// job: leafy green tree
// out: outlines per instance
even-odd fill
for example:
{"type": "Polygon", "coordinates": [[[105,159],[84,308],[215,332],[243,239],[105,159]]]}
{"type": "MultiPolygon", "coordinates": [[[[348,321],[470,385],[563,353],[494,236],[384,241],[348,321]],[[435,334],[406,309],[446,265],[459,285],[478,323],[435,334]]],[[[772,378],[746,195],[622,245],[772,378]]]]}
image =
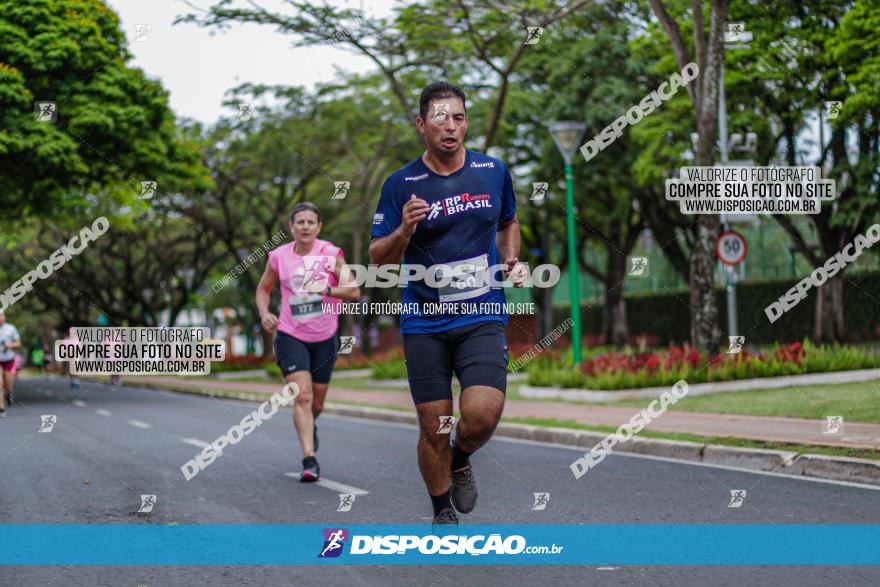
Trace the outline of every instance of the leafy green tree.
{"type": "Polygon", "coordinates": [[[100,0],[36,0],[26,3],[0,0],[0,117],[0,192],[4,209],[8,215],[59,215],[98,196],[132,200],[139,193],[141,181],[161,179],[160,189],[170,189],[200,182],[200,173],[193,169],[199,154],[187,144],[179,142],[173,116],[167,105],[167,93],[158,82],[146,78],[141,70],[127,66],[130,57],[117,15],[100,0]],[[36,102],[55,102],[56,122],[38,122],[35,116],[36,102]]]}
{"type": "MultiPolygon", "coordinates": [[[[817,165],[826,177],[835,178],[837,195],[834,202],[824,202],[820,214],[808,216],[812,229],[806,232],[798,227],[789,216],[775,214],[774,218],[787,232],[796,248],[813,267],[819,267],[878,219],[880,174],[880,102],[878,91],[880,33],[875,28],[877,1],[824,0],[809,6],[781,1],[758,6],[737,3],[732,6],[732,18],[746,22],[755,37],[750,50],[732,52],[728,57],[730,76],[728,87],[732,126],[758,132],[760,147],[758,158],[762,164],[781,159],[789,165],[817,165]],[[842,101],[839,117],[827,119],[826,101],[842,101]]],[[[818,288],[813,338],[818,341],[842,341],[846,339],[843,297],[846,272],[842,271],[818,288]]]]}
{"type": "MultiPolygon", "coordinates": [[[[50,317],[61,331],[75,325],[88,326],[101,314],[107,315],[110,325],[157,326],[161,314],[167,311],[172,325],[177,317],[193,300],[195,293],[222,256],[209,234],[194,232],[188,221],[147,210],[134,217],[135,222],[125,222],[127,218],[109,217],[110,229],[92,242],[80,254],[73,256],[48,278],[35,281],[32,290],[8,309],[10,314],[35,314],[50,317]]],[[[32,270],[79,231],[81,227],[71,229],[47,219],[29,219],[20,225],[15,238],[6,237],[0,250],[0,264],[3,268],[4,282],[10,284],[32,270]]]]}
{"type": "MultiPolygon", "coordinates": [[[[567,267],[567,251],[563,246],[566,233],[565,223],[564,184],[561,180],[562,161],[545,125],[551,120],[583,121],[587,127],[585,141],[595,135],[642,98],[660,76],[649,63],[631,50],[628,41],[633,31],[634,7],[618,3],[587,7],[550,28],[523,59],[517,79],[517,90],[511,97],[506,124],[519,130],[518,135],[502,133],[517,165],[531,166],[534,182],[547,177],[560,197],[548,198],[537,211],[530,201],[519,208],[526,246],[542,251],[558,249],[560,267],[567,267]]],[[[655,185],[635,183],[632,170],[637,151],[628,135],[623,135],[593,160],[586,162],[578,152],[574,160],[578,263],[581,268],[604,284],[602,335],[607,344],[625,345],[629,337],[623,288],[626,275],[627,257],[636,243],[644,224],[638,209],[640,199],[657,199],[655,185]],[[591,241],[603,262],[588,262],[584,245],[591,241]]],[[[549,262],[546,256],[535,262],[549,262]]]]}

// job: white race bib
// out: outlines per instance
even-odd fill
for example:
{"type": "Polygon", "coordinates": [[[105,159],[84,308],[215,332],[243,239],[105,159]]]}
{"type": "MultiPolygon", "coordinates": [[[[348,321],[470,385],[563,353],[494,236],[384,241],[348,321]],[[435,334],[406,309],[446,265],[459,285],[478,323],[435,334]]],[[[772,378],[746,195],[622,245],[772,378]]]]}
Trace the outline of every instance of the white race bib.
{"type": "Polygon", "coordinates": [[[291,318],[294,320],[308,319],[323,315],[323,309],[322,304],[323,296],[320,294],[314,294],[303,291],[304,271],[300,270],[291,274],[289,281],[292,292],[288,298],[288,303],[291,313],[291,318]]]}
{"type": "Polygon", "coordinates": [[[490,291],[490,287],[486,280],[488,269],[488,256],[484,254],[473,258],[449,262],[443,266],[435,266],[430,269],[435,272],[435,280],[439,282],[446,281],[447,276],[451,274],[451,281],[446,285],[438,287],[439,302],[455,302],[474,298],[484,295],[490,291]]]}

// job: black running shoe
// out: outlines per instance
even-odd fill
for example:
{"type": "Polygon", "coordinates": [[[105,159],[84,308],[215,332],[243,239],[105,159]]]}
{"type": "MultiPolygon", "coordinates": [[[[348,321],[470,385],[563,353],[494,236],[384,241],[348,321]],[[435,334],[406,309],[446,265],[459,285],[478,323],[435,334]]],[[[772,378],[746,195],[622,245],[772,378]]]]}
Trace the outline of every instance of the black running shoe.
{"type": "Polygon", "coordinates": [[[433,519],[432,528],[441,525],[459,525],[459,520],[454,509],[450,508],[443,508],[433,519]]]}
{"type": "Polygon", "coordinates": [[[303,468],[300,481],[303,482],[312,482],[320,480],[320,468],[316,459],[314,456],[303,458],[302,464],[303,468]]]}
{"type": "Polygon", "coordinates": [[[314,424],[313,429],[313,439],[314,451],[317,452],[319,447],[319,442],[317,434],[317,428],[316,424],[314,424]]]}
{"type": "Polygon", "coordinates": [[[7,417],[6,410],[4,409],[2,410],[0,410],[0,418],[5,418],[7,417]]]}
{"type": "Polygon", "coordinates": [[[474,509],[478,494],[474,474],[470,465],[459,471],[453,471],[451,474],[451,501],[458,512],[468,514],[474,509]]]}

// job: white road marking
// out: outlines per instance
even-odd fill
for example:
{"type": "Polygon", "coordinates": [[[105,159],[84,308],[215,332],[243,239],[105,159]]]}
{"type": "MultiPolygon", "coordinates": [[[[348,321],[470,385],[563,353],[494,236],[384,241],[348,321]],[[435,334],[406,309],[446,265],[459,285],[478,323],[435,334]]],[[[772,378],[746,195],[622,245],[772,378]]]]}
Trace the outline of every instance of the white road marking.
{"type": "MultiPolygon", "coordinates": [[[[696,462],[657,456],[622,452],[615,452],[608,456],[618,456],[667,462],[695,466],[700,466],[752,474],[776,477],[789,480],[806,481],[880,491],[880,486],[806,476],[766,471],[701,462],[696,462]]],[[[496,436],[492,438],[502,441],[515,443],[558,448],[584,453],[584,447],[578,447],[562,444],[496,436]]]]}
{"type": "Polygon", "coordinates": [[[107,416],[112,416],[112,412],[108,410],[104,409],[97,409],[95,410],[98,415],[107,416]]]}
{"type": "MultiPolygon", "coordinates": [[[[806,476],[764,471],[708,463],[688,461],[656,456],[621,452],[615,452],[610,456],[619,456],[669,462],[679,464],[708,467],[758,475],[770,476],[788,480],[814,482],[869,490],[880,491],[880,486],[806,476]]],[[[498,436],[494,436],[492,440],[514,443],[563,449],[583,454],[585,447],[581,447],[541,441],[498,436]]],[[[322,417],[380,426],[413,429],[418,427],[414,425],[394,422],[390,422],[330,414],[322,414],[322,417]]]]}
{"type": "Polygon", "coordinates": [[[132,426],[135,427],[143,429],[149,429],[153,427],[149,424],[138,420],[129,420],[127,423],[132,426]]]}
{"type": "Polygon", "coordinates": [[[87,405],[85,401],[81,400],[75,400],[72,402],[75,407],[84,407],[87,405]]]}
{"type": "MultiPolygon", "coordinates": [[[[325,478],[322,478],[318,481],[311,484],[323,487],[341,494],[368,495],[368,491],[351,486],[325,478]]],[[[300,473],[291,472],[287,472],[283,475],[298,479],[300,478],[300,473]]]]}
{"type": "Polygon", "coordinates": [[[209,446],[209,443],[197,439],[191,438],[182,438],[181,441],[182,442],[189,445],[194,446],[201,449],[209,446]]]}
{"type": "Polygon", "coordinates": [[[601,571],[607,571],[616,570],[620,569],[620,567],[610,566],[606,566],[604,567],[597,567],[596,570],[601,571]]]}

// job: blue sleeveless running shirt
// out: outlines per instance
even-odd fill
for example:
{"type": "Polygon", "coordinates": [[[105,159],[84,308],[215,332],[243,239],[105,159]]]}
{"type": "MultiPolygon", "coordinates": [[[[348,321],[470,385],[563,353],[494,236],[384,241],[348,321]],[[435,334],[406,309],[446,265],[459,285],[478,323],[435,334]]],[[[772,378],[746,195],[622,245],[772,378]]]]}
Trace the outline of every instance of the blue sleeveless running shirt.
{"type": "MultiPolygon", "coordinates": [[[[404,264],[423,265],[426,269],[440,264],[459,269],[458,277],[447,286],[431,287],[423,280],[409,281],[404,288],[401,327],[402,334],[415,334],[440,332],[481,322],[498,321],[507,325],[507,314],[504,309],[505,295],[502,288],[479,283],[461,281],[459,277],[475,267],[489,267],[503,262],[496,248],[497,225],[515,218],[516,202],[511,176],[505,163],[483,154],[467,150],[463,168],[446,177],[432,172],[419,157],[388,177],[383,186],[380,200],[373,220],[372,237],[384,237],[396,230],[401,223],[403,205],[414,195],[426,201],[431,207],[426,218],[420,222],[404,253],[404,264]],[[434,308],[451,308],[453,303],[462,310],[449,313],[409,311],[413,308],[422,308],[424,304],[435,304],[434,308]],[[474,307],[491,311],[473,312],[474,307]]],[[[504,280],[499,271],[492,276],[498,281],[504,280]]]]}

